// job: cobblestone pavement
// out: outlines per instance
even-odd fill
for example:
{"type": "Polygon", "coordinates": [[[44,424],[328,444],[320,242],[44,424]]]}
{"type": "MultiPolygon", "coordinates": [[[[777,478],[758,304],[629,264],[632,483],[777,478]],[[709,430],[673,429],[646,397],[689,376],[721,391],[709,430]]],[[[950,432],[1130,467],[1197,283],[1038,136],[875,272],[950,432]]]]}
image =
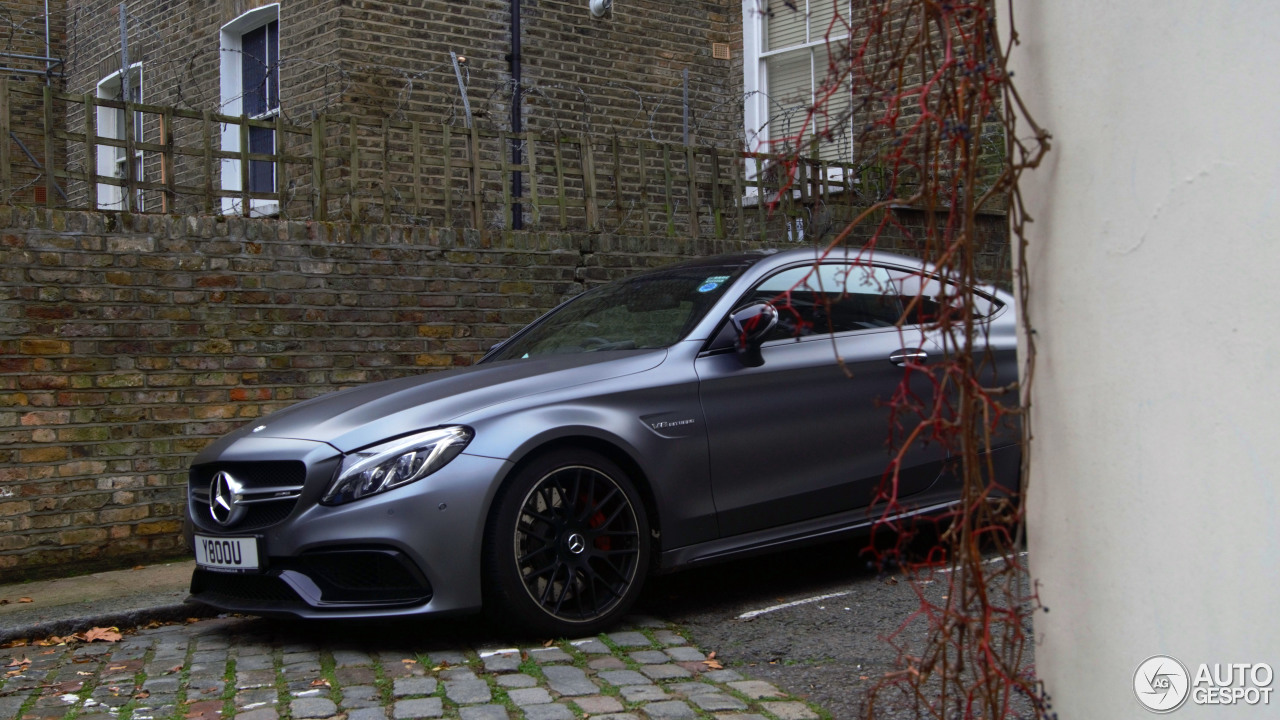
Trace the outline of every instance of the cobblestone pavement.
{"type": "Polygon", "coordinates": [[[392,624],[366,626],[363,637],[325,632],[322,626],[291,625],[244,618],[222,618],[139,630],[116,642],[51,646],[30,645],[1,650],[0,720],[409,720],[420,718],[563,720],[592,717],[601,720],[814,720],[831,716],[765,683],[719,667],[673,626],[659,620],[637,619],[610,634],[533,646],[471,645],[425,636],[420,642],[395,635],[410,635],[392,624]]]}

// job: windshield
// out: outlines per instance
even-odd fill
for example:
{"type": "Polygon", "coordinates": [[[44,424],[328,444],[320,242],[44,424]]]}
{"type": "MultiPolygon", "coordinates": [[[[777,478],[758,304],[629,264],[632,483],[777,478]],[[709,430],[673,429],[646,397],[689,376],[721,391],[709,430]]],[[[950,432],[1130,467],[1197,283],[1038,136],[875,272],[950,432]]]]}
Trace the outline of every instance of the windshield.
{"type": "Polygon", "coordinates": [[[703,266],[679,267],[604,285],[585,292],[546,316],[499,348],[488,360],[493,361],[558,354],[634,349],[652,349],[669,347],[685,336],[724,292],[726,287],[741,270],[742,266],[703,266]]]}

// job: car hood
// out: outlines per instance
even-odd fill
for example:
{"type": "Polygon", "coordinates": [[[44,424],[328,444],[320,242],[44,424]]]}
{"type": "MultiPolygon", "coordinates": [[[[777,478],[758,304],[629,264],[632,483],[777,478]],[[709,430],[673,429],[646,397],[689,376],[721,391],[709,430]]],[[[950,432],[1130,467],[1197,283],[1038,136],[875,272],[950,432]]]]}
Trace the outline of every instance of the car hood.
{"type": "Polygon", "coordinates": [[[444,424],[459,416],[514,399],[641,372],[659,365],[666,356],[665,349],[600,353],[567,354],[507,361],[373,383],[336,392],[296,404],[243,427],[214,444],[222,448],[242,437],[308,440],[326,443],[346,453],[393,437],[444,424]]]}

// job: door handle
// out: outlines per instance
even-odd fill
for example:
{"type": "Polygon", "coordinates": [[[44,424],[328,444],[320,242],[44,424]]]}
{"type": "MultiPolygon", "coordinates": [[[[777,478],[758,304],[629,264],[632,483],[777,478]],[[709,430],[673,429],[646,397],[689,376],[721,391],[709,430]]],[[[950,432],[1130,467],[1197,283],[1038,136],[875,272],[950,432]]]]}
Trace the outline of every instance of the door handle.
{"type": "Polygon", "coordinates": [[[927,352],[917,348],[903,348],[892,353],[889,357],[890,362],[898,366],[903,366],[908,362],[922,364],[926,362],[928,358],[927,352]]]}

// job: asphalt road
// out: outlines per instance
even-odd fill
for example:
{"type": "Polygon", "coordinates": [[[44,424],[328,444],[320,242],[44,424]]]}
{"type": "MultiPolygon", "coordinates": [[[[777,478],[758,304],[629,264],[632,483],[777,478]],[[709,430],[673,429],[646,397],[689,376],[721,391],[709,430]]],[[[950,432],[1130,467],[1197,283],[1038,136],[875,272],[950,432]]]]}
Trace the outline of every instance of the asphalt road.
{"type": "MultiPolygon", "coordinates": [[[[655,578],[641,601],[641,612],[681,625],[703,651],[713,651],[728,664],[817,704],[841,720],[867,717],[867,691],[889,673],[899,669],[897,646],[919,653],[928,625],[921,619],[909,620],[925,599],[942,604],[949,590],[950,572],[933,572],[914,585],[899,572],[880,570],[869,564],[865,540],[832,543],[655,578]]],[[[874,718],[916,717],[910,700],[895,689],[879,692],[874,718]]],[[[928,539],[916,543],[918,550],[928,548],[928,539]]],[[[1022,703],[1021,711],[1029,713],[1029,705],[1022,703]]]]}

